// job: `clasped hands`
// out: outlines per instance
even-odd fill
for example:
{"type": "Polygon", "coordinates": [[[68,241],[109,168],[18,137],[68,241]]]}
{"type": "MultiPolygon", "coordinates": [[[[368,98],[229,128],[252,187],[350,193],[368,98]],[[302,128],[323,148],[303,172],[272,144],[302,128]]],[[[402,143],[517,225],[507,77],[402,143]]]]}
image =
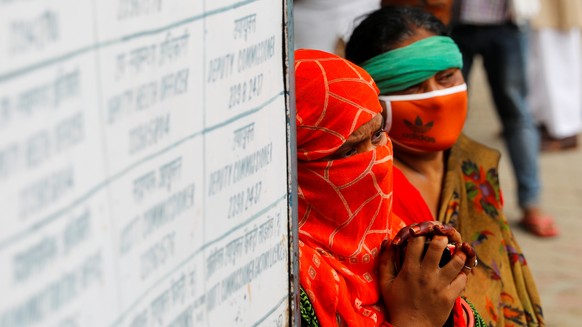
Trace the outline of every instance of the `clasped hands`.
{"type": "Polygon", "coordinates": [[[443,326],[447,319],[457,298],[461,295],[466,285],[468,277],[476,263],[476,253],[468,243],[462,241],[460,233],[452,227],[444,225],[437,221],[429,221],[410,225],[403,228],[381,253],[379,261],[380,288],[391,324],[398,327],[415,326],[443,326]],[[443,252],[449,243],[456,244],[456,249],[450,261],[440,268],[439,264],[443,252]],[[407,243],[406,251],[400,272],[396,270],[395,260],[400,260],[398,252],[400,247],[407,243]],[[425,241],[431,239],[425,252],[425,241]]]}

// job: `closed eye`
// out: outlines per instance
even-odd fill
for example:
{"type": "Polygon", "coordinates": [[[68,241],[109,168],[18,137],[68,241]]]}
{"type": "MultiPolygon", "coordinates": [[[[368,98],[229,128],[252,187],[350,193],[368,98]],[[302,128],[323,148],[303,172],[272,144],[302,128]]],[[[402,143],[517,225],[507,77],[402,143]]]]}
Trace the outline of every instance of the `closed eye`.
{"type": "Polygon", "coordinates": [[[349,151],[345,152],[343,157],[345,158],[350,157],[354,155],[358,154],[358,150],[355,148],[351,148],[349,151]]]}
{"type": "Polygon", "coordinates": [[[453,72],[446,72],[448,73],[439,74],[438,79],[440,81],[446,81],[452,78],[454,74],[453,72]]]}
{"type": "Polygon", "coordinates": [[[416,84],[409,87],[401,91],[396,92],[392,93],[396,95],[399,94],[410,94],[419,93],[420,88],[421,90],[422,83],[423,82],[416,84]]]}
{"type": "Polygon", "coordinates": [[[458,69],[448,69],[437,73],[436,78],[439,84],[446,86],[451,86],[452,84],[456,84],[457,80],[458,80],[457,75],[458,69]]]}

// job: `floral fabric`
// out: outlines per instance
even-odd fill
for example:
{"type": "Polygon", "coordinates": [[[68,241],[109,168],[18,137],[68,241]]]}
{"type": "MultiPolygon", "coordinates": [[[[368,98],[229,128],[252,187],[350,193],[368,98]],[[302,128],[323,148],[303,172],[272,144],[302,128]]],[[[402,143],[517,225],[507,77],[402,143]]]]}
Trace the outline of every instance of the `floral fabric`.
{"type": "Polygon", "coordinates": [[[476,251],[479,262],[478,266],[474,269],[464,294],[474,305],[489,326],[544,326],[544,322],[539,295],[532,275],[522,251],[513,234],[503,213],[503,201],[499,183],[498,172],[499,152],[482,145],[463,135],[451,150],[448,159],[443,191],[437,219],[458,229],[465,240],[471,243],[476,251]]]}

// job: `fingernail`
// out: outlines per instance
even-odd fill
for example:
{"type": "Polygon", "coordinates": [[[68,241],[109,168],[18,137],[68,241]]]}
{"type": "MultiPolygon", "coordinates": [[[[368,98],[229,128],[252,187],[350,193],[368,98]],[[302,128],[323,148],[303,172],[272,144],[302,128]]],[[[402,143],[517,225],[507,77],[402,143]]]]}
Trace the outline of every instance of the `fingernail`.
{"type": "Polygon", "coordinates": [[[389,241],[386,240],[382,241],[380,249],[380,252],[383,252],[386,248],[387,244],[388,246],[388,242],[389,241]]]}
{"type": "Polygon", "coordinates": [[[412,226],[410,229],[410,233],[413,235],[415,235],[420,232],[420,227],[418,226],[412,226]]]}
{"type": "Polygon", "coordinates": [[[392,241],[393,242],[391,244],[395,245],[399,245],[401,242],[401,238],[400,236],[396,236],[392,241]]]}

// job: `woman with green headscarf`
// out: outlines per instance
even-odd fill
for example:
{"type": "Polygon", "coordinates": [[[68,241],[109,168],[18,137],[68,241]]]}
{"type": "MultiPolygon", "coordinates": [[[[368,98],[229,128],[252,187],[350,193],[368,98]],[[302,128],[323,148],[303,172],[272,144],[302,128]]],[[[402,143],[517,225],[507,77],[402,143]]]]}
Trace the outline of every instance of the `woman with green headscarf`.
{"type": "Polygon", "coordinates": [[[355,29],[346,47],[346,58],[364,68],[374,79],[380,90],[380,99],[386,106],[388,117],[385,125],[394,146],[394,198],[393,211],[409,224],[426,220],[438,220],[459,230],[464,239],[470,240],[476,251],[479,265],[473,269],[464,294],[475,306],[489,326],[519,325],[524,326],[543,326],[544,322],[537,288],[522,252],[511,231],[502,209],[503,202],[498,177],[499,152],[474,141],[461,133],[467,112],[467,88],[461,72],[462,56],[454,41],[447,36],[445,26],[432,15],[415,8],[384,7],[366,17],[355,29]],[[405,198],[411,194],[420,194],[426,203],[415,207],[406,206],[405,198]],[[413,214],[424,211],[424,215],[413,214]]]}

